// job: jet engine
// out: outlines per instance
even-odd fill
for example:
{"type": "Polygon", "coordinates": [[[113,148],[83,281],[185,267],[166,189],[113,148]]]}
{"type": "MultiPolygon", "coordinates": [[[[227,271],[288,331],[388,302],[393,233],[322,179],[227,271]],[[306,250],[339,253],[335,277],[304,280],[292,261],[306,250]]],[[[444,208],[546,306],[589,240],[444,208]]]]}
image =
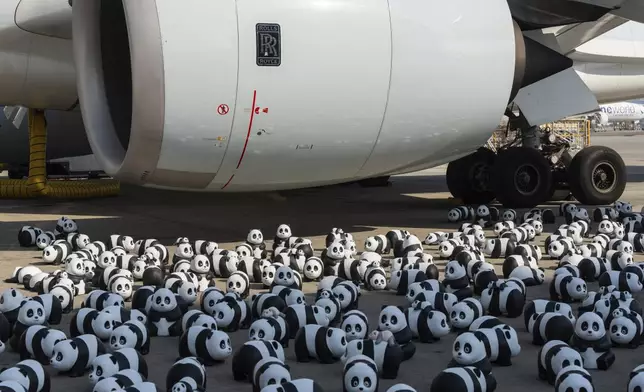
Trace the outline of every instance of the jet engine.
{"type": "Polygon", "coordinates": [[[85,0],[73,2],[74,53],[80,104],[91,147],[107,173],[130,183],[156,187],[208,191],[223,190],[248,191],[332,184],[441,164],[472,152],[487,141],[509,102],[523,82],[525,71],[525,42],[512,17],[506,0],[454,0],[439,3],[425,0],[191,0],[85,0]]]}
{"type": "Polygon", "coordinates": [[[595,120],[598,125],[602,125],[603,126],[607,125],[609,121],[608,116],[606,113],[600,112],[598,112],[594,114],[595,120]]]}

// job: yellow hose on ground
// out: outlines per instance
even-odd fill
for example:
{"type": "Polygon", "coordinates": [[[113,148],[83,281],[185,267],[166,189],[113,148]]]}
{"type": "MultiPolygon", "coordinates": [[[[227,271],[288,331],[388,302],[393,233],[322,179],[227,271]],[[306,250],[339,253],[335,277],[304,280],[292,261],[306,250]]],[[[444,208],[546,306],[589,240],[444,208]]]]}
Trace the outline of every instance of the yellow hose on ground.
{"type": "Polygon", "coordinates": [[[46,150],[47,132],[44,111],[35,109],[29,109],[28,119],[29,123],[29,172],[27,180],[0,180],[0,198],[11,199],[20,199],[42,197],[69,199],[76,199],[115,196],[121,191],[119,181],[111,180],[47,180],[46,165],[46,150]]]}

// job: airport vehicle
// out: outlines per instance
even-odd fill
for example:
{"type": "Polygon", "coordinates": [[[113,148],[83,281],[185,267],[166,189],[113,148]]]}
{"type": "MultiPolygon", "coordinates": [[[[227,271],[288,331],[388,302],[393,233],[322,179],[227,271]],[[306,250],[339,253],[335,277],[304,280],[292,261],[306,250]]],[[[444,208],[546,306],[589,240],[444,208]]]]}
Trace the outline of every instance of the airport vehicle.
{"type": "MultiPolygon", "coordinates": [[[[447,183],[469,184],[449,189],[462,199],[477,203],[495,197],[507,205],[524,206],[546,201],[551,184],[551,169],[537,144],[508,148],[496,154],[475,151],[487,141],[509,103],[515,102],[522,111],[510,122],[526,135],[538,125],[571,115],[596,110],[603,96],[593,94],[568,54],[585,42],[644,13],[632,0],[573,1],[507,0],[455,0],[437,3],[420,0],[357,0],[341,2],[330,0],[193,0],[189,3],[172,0],[38,0],[4,0],[0,6],[0,33],[13,38],[0,41],[1,61],[15,66],[0,68],[0,104],[59,110],[80,107],[90,146],[105,172],[125,182],[151,187],[213,192],[278,190],[333,184],[414,171],[451,162],[447,183]],[[499,167],[488,192],[475,189],[482,176],[473,168],[489,167],[494,160],[499,167]],[[564,25],[569,28],[552,33],[546,30],[564,25]],[[534,189],[518,189],[523,181],[534,189]],[[463,111],[463,100],[472,103],[463,111]],[[555,51],[551,37],[559,44],[555,51]]],[[[625,184],[622,160],[610,150],[593,148],[594,154],[578,153],[571,165],[571,178],[594,178],[593,162],[607,162],[614,179],[609,188],[597,190],[594,185],[570,184],[577,199],[593,204],[609,202],[620,196],[625,184]]]]}

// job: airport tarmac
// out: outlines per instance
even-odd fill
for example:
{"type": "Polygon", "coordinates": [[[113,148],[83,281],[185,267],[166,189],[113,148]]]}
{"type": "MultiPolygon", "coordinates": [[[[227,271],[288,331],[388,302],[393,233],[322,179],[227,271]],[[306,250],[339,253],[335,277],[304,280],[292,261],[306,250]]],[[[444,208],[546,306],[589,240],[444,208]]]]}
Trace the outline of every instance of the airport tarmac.
{"type": "MultiPolygon", "coordinates": [[[[106,240],[113,233],[125,234],[138,238],[156,238],[169,246],[179,236],[217,241],[222,248],[230,248],[244,240],[249,229],[260,228],[270,243],[277,225],[284,223],[291,225],[294,235],[310,238],[318,252],[323,248],[325,235],[335,226],[352,233],[360,251],[366,237],[393,229],[405,228],[423,239],[427,233],[438,230],[455,230],[458,225],[446,223],[447,210],[451,207],[444,179],[445,166],[416,173],[393,177],[391,186],[386,188],[364,188],[352,185],[294,191],[244,195],[192,194],[153,190],[123,186],[122,196],[108,199],[70,202],[58,202],[49,200],[1,201],[0,207],[0,276],[7,277],[16,266],[40,263],[40,252],[18,248],[17,234],[20,227],[29,224],[52,230],[56,219],[63,215],[75,218],[82,232],[94,239],[106,240]]],[[[519,332],[522,351],[510,367],[494,367],[493,373],[498,382],[497,392],[507,392],[528,388],[534,392],[552,391],[553,387],[537,378],[537,354],[539,347],[533,346],[521,318],[505,320],[519,332]]],[[[415,356],[403,364],[397,380],[382,380],[380,392],[401,381],[420,391],[427,391],[434,376],[444,368],[451,358],[452,334],[433,344],[416,343],[417,349],[415,356]]],[[[644,132],[633,136],[593,135],[593,143],[612,147],[621,153],[628,165],[629,183],[623,199],[632,202],[638,212],[644,203],[644,132]]],[[[616,362],[608,372],[592,371],[596,391],[605,392],[625,388],[629,372],[644,361],[644,348],[633,350],[615,348],[616,362]]],[[[286,351],[287,363],[291,368],[293,378],[314,378],[329,392],[341,391],[341,364],[323,365],[314,362],[300,364],[295,361],[292,343],[286,351]]],[[[150,378],[161,390],[165,388],[165,374],[178,355],[178,338],[153,338],[150,354],[145,357],[150,371],[150,378]]],[[[230,359],[224,364],[208,368],[208,391],[251,391],[250,384],[233,382],[230,359]]],[[[359,308],[369,316],[371,329],[377,327],[378,313],[382,304],[404,305],[407,299],[388,293],[363,292],[359,308]]],[[[91,387],[86,377],[74,378],[52,376],[52,392],[61,392],[67,390],[90,391],[91,387]]],[[[528,299],[547,298],[547,285],[528,288],[528,299]]],[[[234,351],[247,339],[247,330],[230,333],[234,351]]],[[[0,354],[0,367],[10,366],[19,360],[15,353],[0,354]]],[[[314,284],[306,284],[305,291],[311,294],[315,289],[314,284]]],[[[437,256],[436,247],[426,247],[427,251],[437,256]]],[[[542,264],[549,269],[554,263],[545,259],[542,264]]],[[[59,328],[68,333],[68,323],[63,323],[59,328]]],[[[556,225],[546,225],[546,231],[553,231],[556,225]]],[[[644,255],[636,255],[636,261],[644,261],[644,255]]],[[[53,266],[40,266],[45,270],[54,270],[53,266]]],[[[445,264],[436,257],[437,265],[445,264]]],[[[591,284],[590,289],[597,289],[597,284],[591,284]]],[[[644,295],[637,295],[637,299],[644,300],[644,295]]],[[[10,286],[2,282],[1,289],[10,286]]]]}

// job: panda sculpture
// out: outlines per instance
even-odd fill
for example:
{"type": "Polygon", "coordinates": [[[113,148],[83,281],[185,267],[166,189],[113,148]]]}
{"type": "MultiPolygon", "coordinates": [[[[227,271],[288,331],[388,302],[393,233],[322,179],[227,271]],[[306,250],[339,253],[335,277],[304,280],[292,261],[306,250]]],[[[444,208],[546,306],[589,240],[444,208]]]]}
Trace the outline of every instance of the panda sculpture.
{"type": "Polygon", "coordinates": [[[302,327],[296,334],[294,343],[297,362],[309,362],[311,358],[317,359],[320,363],[327,364],[335,363],[343,356],[346,351],[347,342],[345,333],[341,329],[309,324],[302,327]]]}
{"type": "Polygon", "coordinates": [[[493,316],[498,316],[505,315],[511,318],[515,318],[520,316],[523,310],[525,303],[525,293],[515,285],[508,281],[500,281],[491,282],[488,288],[481,293],[480,302],[486,312],[493,316]]]}
{"type": "Polygon", "coordinates": [[[575,325],[575,333],[572,338],[571,345],[574,348],[581,354],[583,361],[583,367],[586,369],[592,369],[607,370],[611,367],[615,360],[615,356],[611,349],[611,343],[609,335],[606,332],[602,318],[594,312],[586,312],[579,316],[575,325]]]}
{"type": "Polygon", "coordinates": [[[635,312],[621,308],[617,308],[613,313],[613,318],[608,329],[611,342],[614,347],[620,347],[637,348],[641,343],[644,330],[644,324],[642,320],[642,316],[635,312]]]}
{"type": "Polygon", "coordinates": [[[249,329],[252,320],[251,313],[251,307],[242,298],[232,293],[228,293],[214,305],[212,314],[216,321],[219,329],[228,332],[233,332],[242,329],[249,329]]]}
{"type": "Polygon", "coordinates": [[[642,291],[643,287],[641,278],[637,275],[642,273],[641,269],[636,266],[629,266],[620,271],[606,271],[599,277],[598,282],[600,286],[610,286],[612,285],[617,287],[619,291],[627,291],[633,293],[637,293],[642,291]],[[638,271],[634,269],[640,269],[638,271]]]}
{"type": "Polygon", "coordinates": [[[259,361],[254,368],[251,377],[251,381],[253,385],[253,392],[259,392],[269,385],[280,385],[291,381],[291,377],[289,367],[282,361],[273,357],[269,357],[259,361]]]}
{"type": "Polygon", "coordinates": [[[464,332],[457,336],[452,345],[452,360],[448,363],[447,367],[473,367],[478,369],[486,375],[490,373],[492,369],[492,365],[488,356],[483,342],[477,337],[475,332],[464,332]]]}
{"type": "Polygon", "coordinates": [[[511,358],[517,356],[521,352],[521,348],[516,331],[507,325],[497,328],[481,328],[474,332],[475,336],[482,341],[488,356],[491,362],[501,366],[511,366],[511,358]]]}
{"type": "Polygon", "coordinates": [[[159,336],[163,337],[172,336],[180,336],[181,332],[181,320],[183,313],[177,301],[177,298],[173,292],[166,288],[159,288],[150,298],[150,308],[148,314],[148,321],[149,335],[152,337],[159,336]]]}
{"type": "Polygon", "coordinates": [[[450,313],[450,322],[452,329],[458,332],[463,331],[467,331],[472,323],[477,319],[485,315],[485,312],[479,300],[472,298],[466,298],[452,307],[452,311],[450,313]]]}
{"type": "Polygon", "coordinates": [[[524,319],[526,330],[528,330],[529,321],[535,313],[555,312],[567,317],[574,326],[576,320],[570,305],[562,302],[551,301],[543,299],[536,299],[529,302],[526,306],[524,312],[524,319]]]}
{"type": "Polygon", "coordinates": [[[470,280],[467,274],[467,270],[462,264],[455,260],[449,261],[445,267],[444,278],[442,283],[448,293],[455,294],[459,301],[473,296],[473,292],[470,286],[470,280]]]}
{"type": "Polygon", "coordinates": [[[229,336],[225,332],[200,326],[193,326],[182,334],[179,343],[179,354],[180,358],[195,357],[199,358],[205,366],[210,366],[225,361],[232,353],[232,348],[229,336]]]}
{"type": "Polygon", "coordinates": [[[345,332],[346,338],[348,342],[350,342],[357,339],[362,340],[366,338],[369,331],[368,317],[362,312],[358,310],[352,310],[342,315],[341,329],[345,332]]]}
{"type": "Polygon", "coordinates": [[[102,341],[106,341],[109,339],[112,332],[117,325],[116,318],[114,314],[102,311],[98,311],[90,308],[81,308],[72,318],[70,324],[70,336],[75,337],[86,334],[96,335],[102,341]]]}
{"type": "Polygon", "coordinates": [[[344,364],[342,380],[343,380],[343,392],[378,392],[379,380],[377,365],[371,358],[363,355],[357,355],[347,359],[347,360],[344,364]]]}
{"type": "Polygon", "coordinates": [[[48,365],[50,361],[55,344],[59,342],[67,339],[65,333],[59,330],[51,329],[41,325],[35,325],[29,327],[20,337],[18,350],[21,360],[33,359],[44,365],[48,365]]]}
{"type": "Polygon", "coordinates": [[[328,327],[330,322],[325,310],[315,305],[291,305],[286,308],[285,312],[285,319],[288,326],[289,336],[290,339],[294,339],[300,329],[308,325],[317,325],[325,327],[328,327]]]}
{"type": "Polygon", "coordinates": [[[397,378],[400,366],[404,359],[404,354],[401,347],[394,341],[367,339],[358,339],[348,342],[346,352],[341,360],[345,362],[350,358],[361,355],[367,356],[375,362],[381,378],[386,379],[393,379],[397,378]]]}
{"type": "Polygon", "coordinates": [[[582,391],[594,392],[595,391],[591,376],[583,367],[575,366],[568,366],[560,371],[555,380],[555,392],[582,391]]]}
{"type": "Polygon", "coordinates": [[[549,384],[554,385],[557,375],[565,368],[571,366],[582,366],[583,362],[580,354],[563,341],[559,340],[551,340],[543,345],[538,354],[538,375],[541,380],[546,380],[549,384]]]}
{"type": "Polygon", "coordinates": [[[228,293],[233,292],[239,295],[243,298],[247,297],[250,291],[250,280],[248,276],[245,272],[240,271],[236,271],[231,273],[226,282],[226,289],[228,293]]]}
{"type": "Polygon", "coordinates": [[[644,365],[639,365],[632,370],[629,375],[629,380],[627,388],[627,392],[634,392],[644,390],[644,365]]]}
{"type": "Polygon", "coordinates": [[[129,320],[113,329],[110,335],[108,344],[112,350],[118,350],[126,348],[131,348],[136,350],[143,355],[148,355],[150,348],[150,339],[147,327],[139,321],[135,320],[129,320]]]}
{"type": "Polygon", "coordinates": [[[285,302],[281,297],[276,294],[270,293],[259,293],[261,294],[256,294],[251,297],[251,315],[253,319],[259,318],[266,309],[272,308],[276,308],[280,312],[284,312],[287,306],[285,302]]]}
{"type": "Polygon", "coordinates": [[[448,335],[450,331],[450,326],[446,315],[440,311],[434,310],[432,306],[427,302],[416,301],[406,310],[405,315],[407,323],[412,333],[412,337],[417,339],[422,343],[432,343],[440,340],[440,338],[448,335]]]}
{"type": "Polygon", "coordinates": [[[26,300],[22,292],[12,288],[3,290],[0,296],[0,311],[7,319],[12,326],[15,323],[18,317],[19,310],[24,300],[26,300]]]}
{"type": "Polygon", "coordinates": [[[337,297],[341,307],[342,312],[346,312],[352,310],[357,309],[359,303],[359,299],[361,295],[359,286],[351,281],[344,281],[339,283],[334,287],[332,289],[333,294],[337,297]]]}
{"type": "Polygon", "coordinates": [[[105,353],[105,349],[103,344],[97,336],[85,334],[74,338],[61,341],[55,344],[52,353],[51,362],[51,366],[62,375],[67,375],[71,377],[78,377],[83,375],[96,357],[105,353]]]}
{"type": "Polygon", "coordinates": [[[124,369],[109,377],[106,377],[97,382],[94,386],[92,392],[111,392],[115,390],[120,390],[144,382],[143,378],[140,373],[132,369],[124,369]]]}
{"type": "Polygon", "coordinates": [[[301,378],[299,379],[292,379],[291,381],[284,383],[280,385],[269,385],[261,390],[261,392],[286,392],[284,391],[293,392],[324,392],[324,390],[317,382],[312,379],[301,378]]]}
{"type": "Polygon", "coordinates": [[[587,293],[587,287],[586,283],[583,279],[564,273],[556,274],[552,280],[550,286],[550,299],[554,301],[559,301],[569,303],[583,300],[587,293]]]}
{"type": "Polygon", "coordinates": [[[124,307],[124,301],[119,295],[102,290],[92,290],[87,296],[84,301],[82,305],[83,308],[91,308],[100,311],[109,306],[117,306],[124,307]]]}
{"type": "Polygon", "coordinates": [[[186,357],[176,361],[170,368],[166,376],[166,392],[195,392],[200,391],[202,392],[206,390],[207,378],[206,370],[201,359],[194,357],[186,357]]]}
{"type": "Polygon", "coordinates": [[[327,315],[329,322],[329,326],[333,327],[337,327],[341,323],[342,315],[342,310],[340,302],[337,296],[331,293],[331,295],[325,296],[320,297],[316,300],[315,305],[323,309],[327,315]]]}
{"type": "Polygon", "coordinates": [[[364,278],[363,277],[364,288],[369,291],[381,291],[387,289],[387,282],[386,273],[384,269],[378,264],[374,263],[366,270],[364,278]]]}
{"type": "Polygon", "coordinates": [[[402,347],[404,354],[404,360],[411,359],[415,353],[416,348],[413,342],[412,343],[413,334],[407,322],[403,308],[389,305],[383,305],[378,320],[378,331],[390,331],[393,335],[397,343],[402,347]]]}
{"type": "Polygon", "coordinates": [[[21,336],[30,326],[39,325],[47,325],[46,320],[45,309],[39,302],[32,300],[26,300],[21,306],[19,310],[17,319],[13,326],[11,337],[9,341],[10,346],[14,352],[18,352],[19,348],[19,341],[21,336]]]}
{"type": "Polygon", "coordinates": [[[249,340],[276,340],[284,347],[288,347],[289,341],[289,331],[286,321],[276,308],[270,308],[264,312],[261,318],[256,319],[251,325],[249,331],[249,340]]]}
{"type": "MultiPolygon", "coordinates": [[[[34,360],[27,359],[17,363],[11,367],[0,371],[0,380],[1,384],[14,382],[22,387],[22,391],[19,389],[15,392],[50,392],[51,384],[50,376],[40,363],[34,360]]],[[[5,389],[0,386],[0,389],[5,389]]]]}
{"type": "Polygon", "coordinates": [[[322,279],[324,267],[322,260],[318,257],[313,257],[306,259],[303,268],[303,277],[305,281],[312,281],[316,282],[322,279]]]}
{"type": "Polygon", "coordinates": [[[528,332],[532,334],[532,343],[535,345],[543,345],[547,342],[552,340],[569,341],[574,333],[574,326],[568,317],[556,312],[546,312],[542,313],[534,313],[531,317],[528,327],[528,332]]]}
{"type": "Polygon", "coordinates": [[[460,392],[494,392],[497,385],[495,378],[491,373],[485,374],[475,367],[451,367],[440,372],[433,380],[430,386],[429,392],[443,392],[447,391],[460,392]]]}
{"type": "Polygon", "coordinates": [[[395,290],[397,295],[405,295],[409,287],[412,283],[421,282],[427,280],[427,277],[423,271],[411,269],[406,270],[399,270],[392,272],[388,285],[389,290],[395,290]]]}
{"type": "Polygon", "coordinates": [[[136,371],[141,374],[144,378],[148,378],[148,370],[147,363],[139,352],[132,348],[123,348],[108,354],[103,354],[98,356],[91,362],[89,378],[91,384],[95,385],[99,381],[107,377],[112,376],[120,371],[127,369],[131,369],[136,371]]]}
{"type": "Polygon", "coordinates": [[[233,356],[232,361],[232,368],[233,378],[237,381],[247,381],[252,382],[253,372],[257,363],[263,360],[271,358],[276,358],[283,362],[285,361],[284,350],[281,344],[274,340],[253,340],[244,343],[233,356]]]}

